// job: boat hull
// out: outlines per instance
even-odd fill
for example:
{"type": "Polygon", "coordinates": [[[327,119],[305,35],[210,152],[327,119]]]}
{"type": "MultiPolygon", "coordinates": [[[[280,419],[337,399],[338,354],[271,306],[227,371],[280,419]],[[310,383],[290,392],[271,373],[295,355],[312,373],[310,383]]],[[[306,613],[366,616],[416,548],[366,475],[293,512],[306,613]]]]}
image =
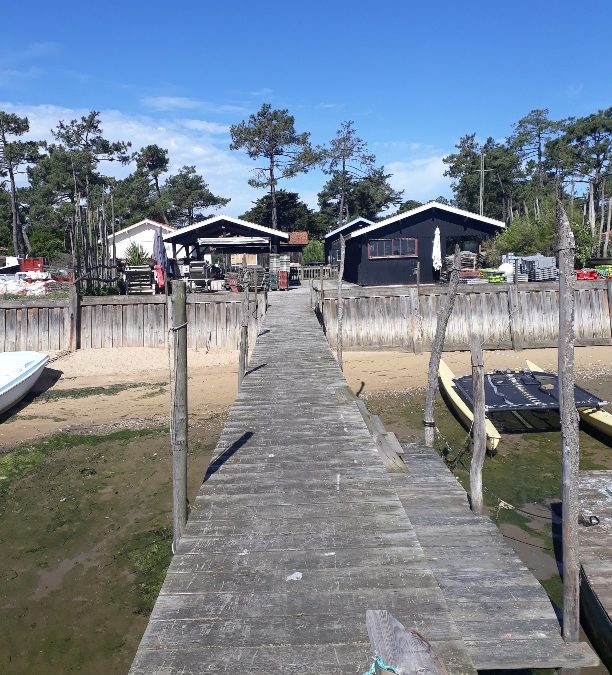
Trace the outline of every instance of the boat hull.
{"type": "MultiPolygon", "coordinates": [[[[612,414],[604,410],[589,407],[587,408],[577,408],[580,419],[584,426],[612,440],[612,414]]],[[[533,362],[526,360],[527,366],[532,372],[544,372],[543,369],[533,362]]]]}
{"type": "MultiPolygon", "coordinates": [[[[449,404],[463,425],[467,430],[471,429],[473,422],[473,412],[461,397],[458,392],[453,380],[454,374],[447,364],[441,359],[438,373],[441,390],[444,394],[449,404]]],[[[486,418],[485,424],[487,440],[486,445],[487,449],[492,452],[496,449],[501,439],[501,435],[490,420],[486,418]]]]}
{"type": "Polygon", "coordinates": [[[21,370],[15,373],[14,378],[5,377],[0,389],[0,415],[9,410],[23,399],[36,383],[49,360],[48,355],[36,352],[13,352],[0,355],[0,372],[11,365],[14,369],[21,366],[21,370]]]}

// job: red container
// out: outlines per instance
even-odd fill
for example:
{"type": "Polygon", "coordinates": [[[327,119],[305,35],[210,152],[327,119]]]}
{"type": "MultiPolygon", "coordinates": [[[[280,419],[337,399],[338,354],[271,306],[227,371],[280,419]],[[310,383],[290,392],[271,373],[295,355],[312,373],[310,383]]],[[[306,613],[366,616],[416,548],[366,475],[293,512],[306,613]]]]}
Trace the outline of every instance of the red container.
{"type": "Polygon", "coordinates": [[[287,290],[289,286],[288,281],[289,273],[285,270],[279,270],[278,275],[278,290],[287,290]]]}
{"type": "Polygon", "coordinates": [[[24,272],[35,271],[43,271],[43,258],[26,258],[20,260],[20,271],[24,272]]]}
{"type": "Polygon", "coordinates": [[[576,276],[578,280],[597,280],[599,277],[597,270],[589,269],[583,270],[576,270],[576,276]]]}

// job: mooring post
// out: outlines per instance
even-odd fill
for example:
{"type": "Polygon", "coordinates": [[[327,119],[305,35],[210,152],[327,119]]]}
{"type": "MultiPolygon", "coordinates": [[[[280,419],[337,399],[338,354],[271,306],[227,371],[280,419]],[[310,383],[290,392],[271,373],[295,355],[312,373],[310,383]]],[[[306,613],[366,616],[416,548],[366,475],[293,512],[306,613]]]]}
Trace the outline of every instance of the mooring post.
{"type": "Polygon", "coordinates": [[[557,200],[556,212],[557,230],[557,249],[559,265],[559,317],[558,362],[559,392],[562,446],[562,544],[563,566],[563,636],[566,641],[575,642],[579,641],[579,572],[578,527],[579,507],[578,503],[579,455],[578,418],[574,396],[574,297],[575,275],[574,271],[575,241],[567,216],[561,202],[557,200]]]}
{"type": "Polygon", "coordinates": [[[258,282],[258,270],[256,265],[253,273],[254,277],[254,303],[255,331],[255,335],[257,335],[259,331],[259,305],[258,282]]]}
{"type": "Polygon", "coordinates": [[[337,335],[336,339],[337,343],[337,359],[340,369],[343,370],[343,308],[342,285],[342,280],[344,271],[345,253],[345,240],[342,234],[340,234],[340,257],[338,279],[337,319],[337,335]]]}
{"type": "Polygon", "coordinates": [[[185,281],[173,281],[170,299],[170,330],[171,334],[170,347],[171,352],[170,364],[171,404],[170,431],[173,461],[173,552],[176,550],[187,520],[187,476],[188,430],[187,379],[187,331],[186,286],[185,281]]]}
{"type": "Polygon", "coordinates": [[[432,346],[428,371],[428,380],[424,412],[424,442],[427,447],[434,447],[435,433],[434,411],[435,405],[435,395],[437,384],[439,366],[443,350],[446,330],[453,308],[459,282],[459,275],[461,262],[459,245],[456,245],[448,290],[437,318],[436,332],[432,346]]]}
{"type": "Polygon", "coordinates": [[[248,282],[244,290],[244,295],[242,307],[239,353],[238,378],[238,388],[239,388],[246,373],[248,356],[248,335],[249,313],[249,287],[248,282]]]}
{"type": "Polygon", "coordinates": [[[72,352],[78,350],[80,347],[80,297],[78,284],[76,281],[69,286],[69,319],[68,350],[72,352]]]}
{"type": "Polygon", "coordinates": [[[323,265],[320,269],[320,310],[321,318],[323,321],[324,305],[324,268],[323,265]]]}
{"type": "Polygon", "coordinates": [[[470,471],[470,489],[472,510],[481,515],[484,511],[482,479],[482,474],[486,451],[486,430],[485,421],[486,417],[484,379],[484,364],[481,337],[476,333],[472,333],[470,344],[472,369],[473,405],[473,425],[472,429],[473,449],[470,471]]]}
{"type": "Polygon", "coordinates": [[[314,306],[313,293],[314,295],[314,280],[312,277],[310,280],[310,309],[313,310],[314,306]]]}

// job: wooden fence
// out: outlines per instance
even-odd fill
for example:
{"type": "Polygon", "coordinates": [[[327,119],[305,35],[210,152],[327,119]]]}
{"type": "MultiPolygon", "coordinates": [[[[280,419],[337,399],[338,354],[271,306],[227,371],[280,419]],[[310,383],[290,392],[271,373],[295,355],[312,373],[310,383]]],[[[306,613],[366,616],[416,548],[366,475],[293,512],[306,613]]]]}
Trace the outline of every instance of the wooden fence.
{"type": "MultiPolygon", "coordinates": [[[[110,296],[106,297],[85,297],[81,299],[77,328],[81,349],[117,347],[165,347],[168,330],[167,309],[165,296],[110,296]]],[[[69,300],[36,300],[0,302],[0,348],[4,351],[34,350],[43,352],[67,349],[69,345],[70,323],[69,300]]],[[[188,347],[198,349],[238,349],[243,294],[227,294],[218,295],[191,294],[187,296],[188,347]]],[[[258,328],[265,314],[264,296],[260,293],[257,304],[251,298],[249,333],[250,341],[254,340],[258,328]]]]}
{"type": "MultiPolygon", "coordinates": [[[[469,349],[470,336],[476,329],[485,337],[484,347],[488,349],[515,349],[557,346],[558,333],[558,284],[552,281],[516,284],[486,284],[461,287],[447,329],[445,347],[447,351],[469,349]]],[[[429,349],[433,340],[437,318],[446,288],[442,286],[413,287],[344,287],[343,345],[345,349],[400,349],[418,352],[429,349]]],[[[612,345],[612,280],[576,283],[576,345],[612,345]]],[[[321,292],[315,282],[317,312],[331,345],[335,347],[337,331],[337,288],[329,283],[324,287],[322,303],[321,292]]]]}
{"type": "Polygon", "coordinates": [[[299,276],[300,280],[317,280],[321,278],[321,270],[323,273],[323,279],[326,280],[337,278],[338,274],[338,269],[329,265],[321,266],[301,267],[299,271],[299,276]]]}

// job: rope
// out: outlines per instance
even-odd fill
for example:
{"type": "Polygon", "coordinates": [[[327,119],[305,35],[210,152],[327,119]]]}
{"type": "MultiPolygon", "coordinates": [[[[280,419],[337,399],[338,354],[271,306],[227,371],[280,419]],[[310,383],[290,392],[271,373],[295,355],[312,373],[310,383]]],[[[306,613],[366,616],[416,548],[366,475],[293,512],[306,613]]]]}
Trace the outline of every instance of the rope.
{"type": "Polygon", "coordinates": [[[469,442],[472,434],[473,422],[466,436],[462,449],[456,453],[454,459],[447,459],[447,455],[454,451],[450,441],[448,441],[436,425],[434,425],[435,431],[436,433],[443,442],[447,453],[442,452],[445,463],[452,469],[460,462],[463,456],[467,451],[470,444],[469,442]]]}
{"type": "Polygon", "coordinates": [[[385,664],[380,657],[376,655],[373,659],[373,661],[370,667],[363,675],[376,675],[378,671],[383,670],[393,673],[398,674],[398,671],[395,667],[385,664]]]}

